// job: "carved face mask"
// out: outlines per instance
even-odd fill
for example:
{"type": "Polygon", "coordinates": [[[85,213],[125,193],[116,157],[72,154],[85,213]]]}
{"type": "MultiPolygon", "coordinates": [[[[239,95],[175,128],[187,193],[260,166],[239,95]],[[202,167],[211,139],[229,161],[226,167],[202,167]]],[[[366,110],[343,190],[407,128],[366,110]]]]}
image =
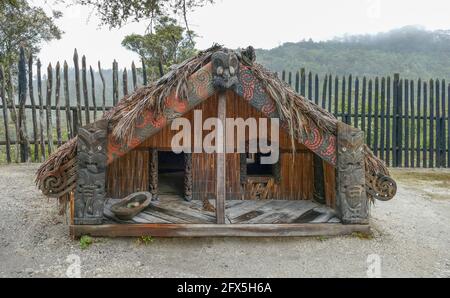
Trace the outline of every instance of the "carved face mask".
{"type": "Polygon", "coordinates": [[[213,81],[214,87],[222,91],[230,88],[234,86],[238,83],[238,77],[237,77],[239,65],[239,61],[236,55],[232,52],[217,51],[212,55],[213,77],[213,81]]]}

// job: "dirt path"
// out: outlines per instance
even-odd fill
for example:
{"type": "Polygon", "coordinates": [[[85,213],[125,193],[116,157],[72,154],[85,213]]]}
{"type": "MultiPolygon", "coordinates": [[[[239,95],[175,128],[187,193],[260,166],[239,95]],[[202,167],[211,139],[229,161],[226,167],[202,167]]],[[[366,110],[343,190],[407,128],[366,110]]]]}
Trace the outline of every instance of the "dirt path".
{"type": "Polygon", "coordinates": [[[398,170],[393,172],[399,183],[398,197],[388,203],[377,202],[372,211],[373,239],[361,239],[355,236],[327,238],[217,238],[191,239],[155,239],[150,245],[138,244],[135,238],[96,239],[88,249],[81,250],[79,242],[70,240],[64,218],[58,215],[55,201],[44,198],[32,183],[37,165],[10,165],[0,167],[0,277],[63,277],[73,260],[79,257],[81,264],[81,277],[99,276],[126,277],[136,276],[155,277],[349,277],[367,277],[368,265],[375,265],[378,258],[381,262],[381,277],[450,277],[450,171],[415,171],[398,170]]]}

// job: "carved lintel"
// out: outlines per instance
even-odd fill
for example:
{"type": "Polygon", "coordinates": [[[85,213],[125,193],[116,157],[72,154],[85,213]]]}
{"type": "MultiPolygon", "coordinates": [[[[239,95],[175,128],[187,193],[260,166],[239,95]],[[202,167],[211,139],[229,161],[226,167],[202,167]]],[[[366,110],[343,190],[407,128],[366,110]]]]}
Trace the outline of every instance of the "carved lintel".
{"type": "Polygon", "coordinates": [[[214,87],[219,91],[223,91],[234,88],[239,82],[238,76],[239,70],[239,61],[237,55],[232,51],[225,50],[221,50],[214,53],[211,58],[212,64],[213,83],[214,87]]]}
{"type": "Polygon", "coordinates": [[[192,171],[192,154],[190,153],[186,153],[184,154],[185,160],[185,174],[184,179],[185,177],[184,184],[184,198],[187,202],[192,200],[192,186],[193,182],[192,171]]]}
{"type": "Polygon", "coordinates": [[[360,130],[341,122],[338,122],[337,130],[338,134],[337,141],[337,148],[338,152],[337,159],[337,189],[336,204],[338,213],[343,223],[348,224],[367,224],[369,215],[369,205],[365,185],[364,141],[364,133],[360,130]]]}
{"type": "Polygon", "coordinates": [[[150,154],[149,175],[149,190],[152,195],[154,201],[158,198],[158,150],[156,149],[150,149],[150,154]]]}
{"type": "Polygon", "coordinates": [[[108,120],[100,120],[80,128],[78,132],[77,155],[77,177],[74,208],[74,224],[79,225],[93,225],[102,224],[104,204],[106,192],[105,186],[106,176],[107,156],[106,152],[107,144],[107,140],[108,120]]]}

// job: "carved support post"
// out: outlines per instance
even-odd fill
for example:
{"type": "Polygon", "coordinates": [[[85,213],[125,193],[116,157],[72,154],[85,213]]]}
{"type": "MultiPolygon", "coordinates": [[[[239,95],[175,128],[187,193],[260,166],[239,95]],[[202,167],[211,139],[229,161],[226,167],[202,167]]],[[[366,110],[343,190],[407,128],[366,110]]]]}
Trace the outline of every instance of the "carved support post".
{"type": "Polygon", "coordinates": [[[324,171],[323,162],[322,158],[315,154],[314,155],[313,159],[314,169],[314,199],[318,202],[324,204],[326,203],[325,196],[325,190],[324,171]]]}
{"type": "Polygon", "coordinates": [[[107,140],[108,120],[101,120],[94,123],[79,128],[78,134],[77,155],[77,178],[74,207],[74,225],[97,225],[102,224],[104,204],[106,192],[105,186],[106,176],[107,156],[106,152],[107,144],[107,140]]]}
{"type": "Polygon", "coordinates": [[[152,195],[152,199],[154,200],[158,198],[158,150],[156,149],[150,149],[150,155],[149,176],[149,180],[150,178],[149,184],[149,188],[150,192],[152,195]]]}
{"type": "Polygon", "coordinates": [[[192,153],[186,153],[184,154],[185,160],[185,167],[184,194],[184,198],[187,202],[192,200],[192,185],[193,181],[192,172],[192,153]]]}
{"type": "MultiPolygon", "coordinates": [[[[236,88],[236,86],[239,82],[237,75],[239,72],[239,60],[235,53],[231,51],[224,50],[215,52],[211,58],[212,64],[213,86],[219,92],[218,107],[218,119],[225,127],[226,111],[226,102],[227,98],[226,91],[236,88]]],[[[226,139],[224,127],[222,130],[223,134],[222,136],[218,136],[216,140],[221,147],[217,146],[216,161],[216,219],[218,224],[225,224],[225,210],[226,188],[226,165],[225,142],[226,139]]]]}
{"type": "MultiPolygon", "coordinates": [[[[226,138],[225,133],[225,129],[222,129],[224,135],[220,136],[218,132],[216,142],[218,143],[216,149],[217,149],[216,158],[216,216],[217,224],[225,224],[225,209],[226,187],[226,165],[225,142],[226,138]]],[[[218,119],[225,125],[226,111],[226,93],[222,91],[219,95],[218,112],[218,119]]]]}
{"type": "Polygon", "coordinates": [[[247,157],[246,153],[240,153],[240,181],[241,185],[245,185],[247,181],[247,157]]]}
{"type": "Polygon", "coordinates": [[[358,129],[343,123],[339,122],[337,126],[337,188],[336,205],[339,216],[344,224],[367,224],[369,215],[369,205],[366,193],[365,184],[364,143],[364,133],[358,129]]]}

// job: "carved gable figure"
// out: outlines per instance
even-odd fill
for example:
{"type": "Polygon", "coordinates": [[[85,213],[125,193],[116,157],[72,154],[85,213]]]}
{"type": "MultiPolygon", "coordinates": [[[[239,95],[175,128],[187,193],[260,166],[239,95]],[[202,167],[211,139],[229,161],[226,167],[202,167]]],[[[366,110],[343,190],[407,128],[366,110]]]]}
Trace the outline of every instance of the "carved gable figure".
{"type": "Polygon", "coordinates": [[[235,86],[239,83],[238,75],[239,67],[239,61],[237,55],[232,51],[225,51],[221,50],[214,53],[211,58],[212,62],[213,74],[213,84],[216,89],[223,91],[231,88],[235,86]]]}
{"type": "Polygon", "coordinates": [[[102,120],[95,123],[87,125],[79,130],[77,149],[78,176],[75,197],[75,224],[101,224],[103,216],[103,211],[105,195],[105,174],[107,162],[106,148],[107,132],[107,120],[102,120]]]}

